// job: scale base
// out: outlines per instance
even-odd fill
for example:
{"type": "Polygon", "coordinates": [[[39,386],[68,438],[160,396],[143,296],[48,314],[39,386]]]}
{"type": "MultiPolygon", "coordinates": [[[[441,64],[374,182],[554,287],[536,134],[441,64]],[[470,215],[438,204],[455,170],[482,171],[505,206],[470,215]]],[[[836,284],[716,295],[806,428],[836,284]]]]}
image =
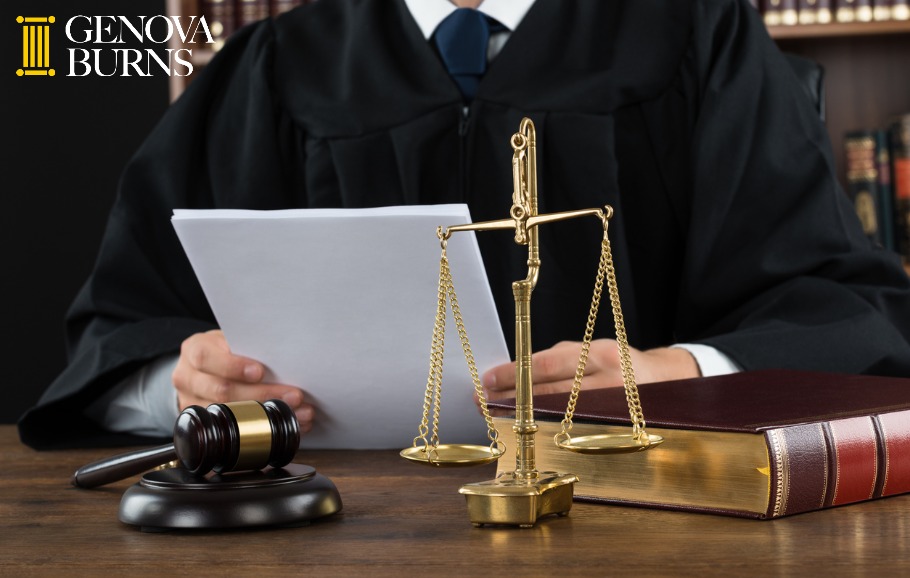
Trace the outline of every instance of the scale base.
{"type": "Polygon", "coordinates": [[[306,525],[310,520],[337,513],[342,507],[340,495],[333,483],[310,466],[299,464],[291,464],[280,468],[201,476],[179,467],[152,471],[147,473],[124,493],[120,506],[119,518],[123,523],[141,526],[142,531],[164,531],[172,529],[222,529],[261,526],[281,526],[306,525]]]}
{"type": "Polygon", "coordinates": [[[469,518],[474,526],[480,527],[486,524],[515,525],[525,528],[533,527],[539,518],[553,514],[561,516],[567,515],[571,508],[574,488],[574,484],[579,479],[573,474],[564,474],[553,472],[540,472],[536,478],[528,480],[517,478],[509,471],[492,480],[464,485],[458,491],[466,497],[469,518]]]}

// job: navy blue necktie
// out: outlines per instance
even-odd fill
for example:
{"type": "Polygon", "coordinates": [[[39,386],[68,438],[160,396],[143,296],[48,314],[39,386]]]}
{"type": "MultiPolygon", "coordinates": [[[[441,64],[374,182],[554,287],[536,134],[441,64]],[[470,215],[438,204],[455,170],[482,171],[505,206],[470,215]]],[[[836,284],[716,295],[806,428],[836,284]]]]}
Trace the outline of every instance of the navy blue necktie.
{"type": "MultiPolygon", "coordinates": [[[[458,8],[442,21],[434,32],[434,39],[443,62],[467,101],[471,101],[476,94],[479,83],[487,67],[487,52],[491,28],[491,24],[486,16],[477,10],[469,8],[458,8]]],[[[499,23],[493,23],[494,29],[504,29],[499,23]]]]}

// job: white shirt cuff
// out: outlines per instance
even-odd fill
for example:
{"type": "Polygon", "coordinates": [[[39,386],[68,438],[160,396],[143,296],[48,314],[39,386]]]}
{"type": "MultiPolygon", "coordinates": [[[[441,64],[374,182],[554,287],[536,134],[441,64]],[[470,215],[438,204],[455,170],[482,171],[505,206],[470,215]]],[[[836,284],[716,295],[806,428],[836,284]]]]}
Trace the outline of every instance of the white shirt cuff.
{"type": "Polygon", "coordinates": [[[677,344],[670,347],[683,349],[689,352],[694,358],[699,367],[702,376],[706,377],[742,372],[742,368],[726,355],[715,348],[707,345],[699,344],[677,344]]]}
{"type": "Polygon", "coordinates": [[[177,393],[172,383],[172,374],[177,363],[178,355],[160,357],[147,364],[114,387],[97,400],[85,410],[86,415],[106,429],[111,431],[153,437],[169,437],[173,435],[173,429],[178,413],[177,393]]]}

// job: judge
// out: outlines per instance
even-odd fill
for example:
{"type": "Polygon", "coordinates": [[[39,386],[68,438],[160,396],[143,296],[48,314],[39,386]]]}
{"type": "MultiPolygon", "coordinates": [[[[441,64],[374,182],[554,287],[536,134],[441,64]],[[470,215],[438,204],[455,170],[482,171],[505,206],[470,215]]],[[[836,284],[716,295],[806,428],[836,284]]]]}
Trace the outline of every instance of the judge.
{"type": "MultiPolygon", "coordinates": [[[[539,138],[538,169],[541,213],[608,205],[616,208],[611,234],[634,365],[640,382],[772,367],[882,374],[910,374],[910,284],[896,257],[867,242],[833,171],[834,163],[825,127],[753,8],[744,0],[322,0],[238,31],[170,110],[126,168],[94,270],[68,313],[69,365],[19,424],[23,441],[37,447],[168,436],[178,409],[193,404],[282,397],[294,407],[304,430],[318,417],[297,384],[263,384],[263,366],[230,351],[168,221],[173,208],[283,209],[467,202],[476,221],[500,219],[510,208],[510,148],[503,145],[525,115],[534,120],[539,138]],[[486,55],[477,66],[448,71],[451,46],[480,36],[486,55]],[[478,7],[482,13],[456,11],[456,6],[478,7]]],[[[579,324],[586,314],[597,251],[598,223],[551,224],[541,248],[547,270],[535,292],[535,392],[568,390],[577,360],[579,324]]],[[[526,274],[525,255],[492,234],[478,239],[507,339],[513,340],[510,282],[526,274]]],[[[600,323],[592,351],[586,387],[618,386],[621,379],[610,323],[600,323]]],[[[510,366],[493,369],[482,378],[491,397],[510,396],[515,382],[510,366]]]]}

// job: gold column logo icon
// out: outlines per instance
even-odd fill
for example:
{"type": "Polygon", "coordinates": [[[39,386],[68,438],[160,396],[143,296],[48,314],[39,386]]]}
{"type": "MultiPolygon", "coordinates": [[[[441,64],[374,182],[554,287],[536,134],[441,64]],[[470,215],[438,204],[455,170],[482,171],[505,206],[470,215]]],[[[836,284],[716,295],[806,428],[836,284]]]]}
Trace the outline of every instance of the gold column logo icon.
{"type": "Polygon", "coordinates": [[[55,76],[55,70],[50,67],[50,25],[55,22],[55,16],[43,17],[24,17],[20,16],[15,20],[23,26],[22,39],[23,37],[22,67],[15,72],[19,76],[55,76]]]}

